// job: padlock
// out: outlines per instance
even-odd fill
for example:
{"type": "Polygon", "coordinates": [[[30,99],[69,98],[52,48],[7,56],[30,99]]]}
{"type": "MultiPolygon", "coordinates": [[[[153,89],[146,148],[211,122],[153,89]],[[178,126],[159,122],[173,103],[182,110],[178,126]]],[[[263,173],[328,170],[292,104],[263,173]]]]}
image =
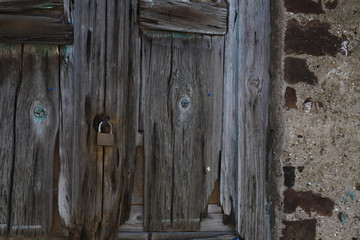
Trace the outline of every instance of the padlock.
{"type": "Polygon", "coordinates": [[[99,124],[98,128],[97,139],[97,145],[104,146],[113,146],[114,144],[114,137],[112,125],[110,121],[106,121],[106,123],[108,123],[110,127],[110,132],[108,133],[103,133],[101,132],[101,128],[104,122],[103,121],[99,124]]]}

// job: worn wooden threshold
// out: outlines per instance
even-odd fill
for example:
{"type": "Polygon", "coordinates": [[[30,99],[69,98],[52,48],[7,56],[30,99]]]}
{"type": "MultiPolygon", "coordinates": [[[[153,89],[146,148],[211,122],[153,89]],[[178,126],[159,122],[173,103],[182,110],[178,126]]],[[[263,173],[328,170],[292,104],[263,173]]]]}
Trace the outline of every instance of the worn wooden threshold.
{"type": "Polygon", "coordinates": [[[200,239],[205,240],[231,240],[236,239],[237,236],[232,232],[154,232],[150,233],[138,232],[119,232],[117,236],[117,240],[125,240],[123,239],[130,240],[195,240],[200,239]]]}
{"type": "MultiPolygon", "coordinates": [[[[234,226],[230,224],[231,225],[225,225],[223,222],[223,215],[221,207],[216,204],[208,204],[208,216],[201,221],[200,232],[234,232],[234,226]]],[[[144,227],[143,206],[132,206],[131,208],[129,220],[123,225],[120,226],[119,231],[124,232],[135,232],[133,231],[141,232],[145,231],[144,227]]]]}

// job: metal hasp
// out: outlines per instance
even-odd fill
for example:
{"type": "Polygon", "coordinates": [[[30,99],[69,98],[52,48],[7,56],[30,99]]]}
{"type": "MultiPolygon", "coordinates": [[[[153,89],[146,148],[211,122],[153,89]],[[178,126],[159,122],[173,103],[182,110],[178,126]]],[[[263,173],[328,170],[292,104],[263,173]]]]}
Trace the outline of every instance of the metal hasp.
{"type": "Polygon", "coordinates": [[[106,121],[106,122],[110,127],[110,132],[108,133],[103,133],[101,132],[101,128],[104,122],[104,121],[100,123],[98,127],[97,141],[97,145],[102,146],[113,146],[114,144],[114,138],[113,129],[112,125],[110,121],[106,121]]]}

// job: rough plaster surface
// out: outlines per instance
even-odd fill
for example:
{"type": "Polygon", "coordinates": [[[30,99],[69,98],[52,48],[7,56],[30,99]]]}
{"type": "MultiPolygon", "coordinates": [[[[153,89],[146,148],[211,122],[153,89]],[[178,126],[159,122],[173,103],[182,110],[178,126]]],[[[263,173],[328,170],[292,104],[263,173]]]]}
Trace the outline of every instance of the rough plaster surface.
{"type": "Polygon", "coordinates": [[[273,239],[292,240],[338,240],[360,240],[360,40],[360,0],[313,0],[277,0],[272,2],[272,62],[271,73],[272,79],[271,124],[273,135],[272,176],[274,184],[269,197],[272,206],[273,239]],[[309,34],[312,39],[303,39],[294,47],[288,50],[289,42],[293,44],[299,36],[292,36],[286,30],[289,23],[307,31],[315,31],[319,35],[309,34]],[[297,203],[296,211],[284,210],[286,205],[294,207],[297,203]],[[285,69],[285,63],[288,58],[292,61],[289,69],[285,69]],[[283,202],[285,194],[292,195],[285,200],[291,202],[283,202]],[[304,234],[308,232],[312,233],[315,228],[315,234],[304,234]],[[318,49],[310,47],[315,44],[318,49]],[[305,224],[300,223],[309,219],[305,224]],[[311,6],[317,8],[312,10],[311,6]]]}

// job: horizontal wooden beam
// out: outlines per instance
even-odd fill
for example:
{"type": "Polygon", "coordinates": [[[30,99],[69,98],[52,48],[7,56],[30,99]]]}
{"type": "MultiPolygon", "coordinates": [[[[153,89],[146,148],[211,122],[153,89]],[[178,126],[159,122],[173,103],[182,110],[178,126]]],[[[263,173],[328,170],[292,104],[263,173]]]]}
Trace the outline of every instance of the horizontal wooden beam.
{"type": "Polygon", "coordinates": [[[192,0],[188,1],[178,0],[140,0],[140,25],[143,30],[159,30],[177,32],[194,33],[212,35],[224,35],[227,31],[227,20],[228,10],[226,0],[217,1],[207,0],[192,0]]]}
{"type": "Polygon", "coordinates": [[[52,17],[60,19],[64,14],[63,0],[30,0],[32,1],[26,0],[0,0],[0,14],[9,14],[24,15],[45,16],[52,17]]]}
{"type": "Polygon", "coordinates": [[[0,14],[0,42],[23,43],[35,43],[62,44],[73,44],[73,27],[71,24],[67,24],[63,23],[60,19],[51,17],[43,16],[34,16],[10,14],[0,14]]]}

